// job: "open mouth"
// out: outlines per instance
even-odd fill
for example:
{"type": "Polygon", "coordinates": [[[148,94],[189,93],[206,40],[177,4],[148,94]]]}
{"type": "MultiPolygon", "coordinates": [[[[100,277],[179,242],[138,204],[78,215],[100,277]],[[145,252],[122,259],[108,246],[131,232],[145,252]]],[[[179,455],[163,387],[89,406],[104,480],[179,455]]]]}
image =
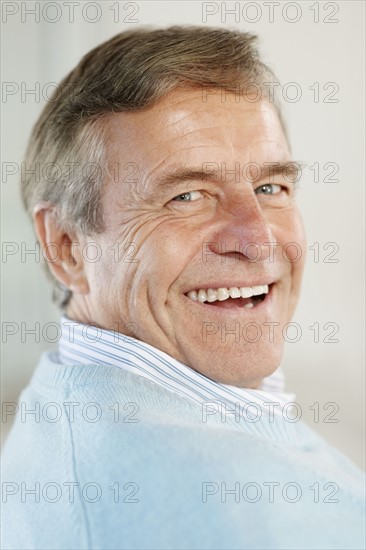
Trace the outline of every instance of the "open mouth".
{"type": "Polygon", "coordinates": [[[212,306],[224,308],[242,307],[247,308],[253,308],[265,300],[273,285],[264,284],[250,287],[232,287],[228,288],[224,287],[217,288],[199,289],[190,291],[185,295],[193,301],[212,306]]]}

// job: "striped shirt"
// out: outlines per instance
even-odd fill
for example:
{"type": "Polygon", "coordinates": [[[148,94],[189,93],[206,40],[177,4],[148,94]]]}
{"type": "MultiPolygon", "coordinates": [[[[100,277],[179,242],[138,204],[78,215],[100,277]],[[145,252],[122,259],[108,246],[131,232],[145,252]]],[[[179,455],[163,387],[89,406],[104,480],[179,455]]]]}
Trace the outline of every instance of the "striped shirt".
{"type": "Polygon", "coordinates": [[[145,378],[177,394],[201,404],[219,404],[225,407],[245,407],[249,414],[254,414],[260,406],[261,412],[274,415],[282,414],[282,408],[290,403],[294,402],[295,396],[284,391],[284,376],[280,367],[270,376],[263,379],[260,389],[249,389],[220,383],[210,379],[158,349],[137,339],[115,332],[87,325],[61,317],[61,335],[58,352],[58,362],[65,365],[76,364],[103,364],[123,369],[145,378]]]}

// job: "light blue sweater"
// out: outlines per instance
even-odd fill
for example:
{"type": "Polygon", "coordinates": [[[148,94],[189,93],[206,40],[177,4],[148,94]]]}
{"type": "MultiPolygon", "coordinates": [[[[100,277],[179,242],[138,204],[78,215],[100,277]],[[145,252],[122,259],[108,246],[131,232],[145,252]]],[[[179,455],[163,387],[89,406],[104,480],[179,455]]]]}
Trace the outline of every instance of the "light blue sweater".
{"type": "Polygon", "coordinates": [[[291,423],[279,417],[272,423],[267,416],[254,423],[232,416],[211,415],[203,422],[201,406],[136,375],[117,368],[98,365],[66,366],[52,364],[48,355],[44,355],[30,385],[21,395],[16,423],[8,439],[2,461],[3,549],[167,549],[365,549],[363,494],[364,481],[362,474],[350,461],[328,445],[302,422],[291,423]]]}

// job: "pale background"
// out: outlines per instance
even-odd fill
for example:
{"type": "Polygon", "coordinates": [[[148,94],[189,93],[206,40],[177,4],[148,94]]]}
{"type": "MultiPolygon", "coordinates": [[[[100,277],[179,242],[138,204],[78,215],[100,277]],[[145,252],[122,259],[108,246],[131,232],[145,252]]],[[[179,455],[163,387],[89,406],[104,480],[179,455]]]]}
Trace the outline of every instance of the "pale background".
{"type": "MultiPolygon", "coordinates": [[[[247,12],[247,19],[254,20],[257,5],[263,10],[258,22],[246,22],[242,12],[237,23],[233,15],[223,19],[222,2],[210,3],[219,13],[207,19],[209,25],[238,28],[259,34],[264,59],[271,65],[283,83],[296,82],[302,87],[302,98],[296,103],[285,102],[285,112],[288,121],[294,156],[310,164],[334,162],[339,166],[336,183],[322,181],[331,170],[320,170],[320,181],[316,184],[312,171],[307,170],[302,180],[299,200],[306,226],[309,244],[319,243],[320,261],[314,262],[314,252],[309,250],[302,297],[294,319],[302,328],[302,336],[297,343],[287,344],[283,364],[287,377],[287,389],[296,393],[303,410],[303,418],[329,441],[363,467],[364,457],[365,382],[364,375],[364,157],[364,51],[364,33],[365,5],[363,1],[349,1],[320,3],[303,1],[294,3],[302,9],[301,19],[295,23],[286,22],[281,11],[286,1],[276,8],[274,21],[270,23],[268,9],[263,2],[252,2],[253,8],[247,12]],[[323,417],[333,409],[321,410],[329,401],[339,405],[338,423],[325,423],[323,417]],[[327,81],[339,85],[338,103],[324,103],[323,99],[332,89],[322,90],[327,81]],[[321,328],[328,322],[339,324],[338,343],[325,343],[324,338],[332,331],[321,328]],[[322,247],[329,242],[337,243],[339,251],[335,256],[339,263],[324,263],[325,255],[333,250],[322,247]],[[320,343],[314,343],[314,333],[308,328],[316,322],[320,325],[320,343]],[[314,424],[311,404],[319,401],[320,421],[314,424]],[[314,102],[314,92],[308,88],[317,82],[320,87],[320,102],[314,102]],[[309,7],[318,3],[320,22],[314,23],[315,14],[309,7]],[[326,15],[338,23],[323,22],[326,15]]],[[[74,21],[70,23],[68,8],[60,1],[35,23],[33,15],[21,14],[21,3],[32,9],[34,2],[2,2],[2,81],[19,87],[19,92],[2,99],[2,168],[6,162],[21,163],[30,130],[43,106],[42,89],[47,97],[47,83],[59,81],[89,49],[120,31],[143,25],[202,24],[202,3],[197,1],[135,2],[120,2],[119,22],[114,23],[114,12],[109,8],[119,2],[82,2],[75,9],[74,21]],[[101,17],[95,24],[84,19],[81,10],[87,4],[98,4],[101,17]],[[33,89],[40,82],[41,97],[21,96],[21,88],[33,89]],[[5,4],[17,6],[20,12],[6,19],[5,4]],[[139,22],[125,22],[137,5],[138,12],[130,18],[139,22]],[[59,17],[60,21],[52,23],[46,20],[59,17]]],[[[2,329],[9,322],[17,323],[20,332],[6,339],[3,331],[2,367],[3,401],[15,401],[28,381],[42,351],[51,345],[30,335],[22,342],[21,323],[28,327],[58,320],[59,313],[50,300],[50,287],[39,265],[30,254],[24,261],[19,253],[2,260],[2,329]]],[[[2,241],[32,248],[34,240],[30,224],[23,212],[19,196],[18,175],[6,178],[2,176],[2,241]]],[[[85,14],[89,20],[97,15],[96,7],[89,7],[85,14]]],[[[296,15],[294,7],[284,14],[292,20],[296,15]]],[[[227,7],[234,7],[234,2],[227,2],[227,7]]]]}

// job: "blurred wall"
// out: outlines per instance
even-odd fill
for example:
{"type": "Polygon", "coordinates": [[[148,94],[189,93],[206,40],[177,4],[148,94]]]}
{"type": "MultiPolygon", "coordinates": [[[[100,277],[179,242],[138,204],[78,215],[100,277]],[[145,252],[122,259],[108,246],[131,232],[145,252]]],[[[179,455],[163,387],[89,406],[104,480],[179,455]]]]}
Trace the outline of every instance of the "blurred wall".
{"type": "MultiPolygon", "coordinates": [[[[308,236],[308,259],[301,301],[293,320],[297,327],[288,332],[288,342],[283,362],[287,378],[287,389],[296,393],[305,420],[327,439],[362,467],[364,463],[365,382],[364,377],[364,152],[364,68],[365,64],[364,23],[365,4],[359,1],[319,2],[208,2],[189,1],[88,2],[2,2],[2,199],[1,212],[2,234],[2,381],[4,403],[15,401],[31,376],[41,352],[56,346],[50,342],[56,336],[49,323],[58,321],[59,313],[51,303],[51,290],[35,254],[32,228],[23,211],[19,195],[20,166],[31,128],[57,82],[69,71],[88,50],[118,32],[144,25],[188,24],[222,26],[250,31],[259,35],[264,58],[274,69],[285,87],[284,106],[291,138],[294,157],[307,163],[309,167],[304,170],[299,197],[308,236]]],[[[2,426],[4,438],[12,418],[2,426]]]]}

